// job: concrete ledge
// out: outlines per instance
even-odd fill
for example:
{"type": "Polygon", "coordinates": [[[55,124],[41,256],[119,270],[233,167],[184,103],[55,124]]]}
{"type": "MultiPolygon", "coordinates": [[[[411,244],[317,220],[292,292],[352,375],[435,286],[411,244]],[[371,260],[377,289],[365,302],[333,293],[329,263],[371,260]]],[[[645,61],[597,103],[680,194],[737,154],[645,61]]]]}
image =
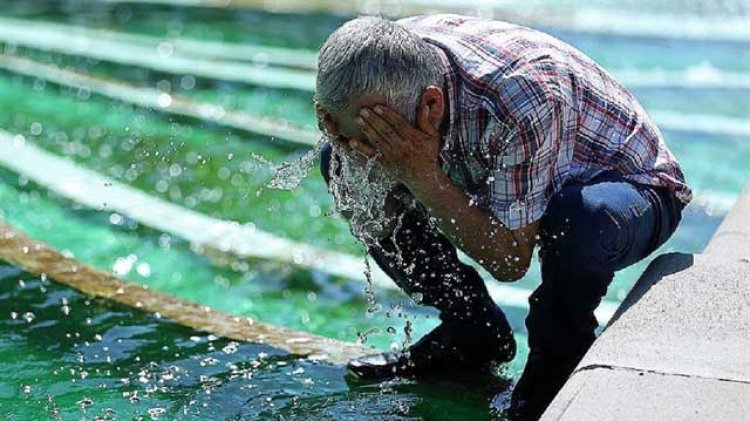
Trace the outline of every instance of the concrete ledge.
{"type": "Polygon", "coordinates": [[[740,196],[732,210],[725,218],[705,250],[706,254],[750,260],[750,185],[748,185],[740,196]]]}
{"type": "Polygon", "coordinates": [[[610,369],[602,369],[580,371],[566,384],[565,392],[545,414],[544,419],[579,420],[750,420],[750,384],[708,379],[667,375],[636,370],[610,369]]]}
{"type": "Polygon", "coordinates": [[[738,381],[750,382],[750,279],[750,263],[701,255],[670,254],[661,256],[654,261],[615,315],[611,324],[580,363],[579,370],[600,366],[624,367],[657,372],[738,381]],[[690,268],[679,270],[691,263],[690,268]]]}
{"type": "Polygon", "coordinates": [[[651,264],[614,316],[610,325],[592,347],[569,380],[545,413],[543,419],[705,419],[709,413],[712,419],[743,419],[740,414],[750,415],[750,334],[750,263],[704,255],[670,254],[661,256],[651,264]],[[745,400],[739,405],[731,402],[741,398],[745,400]]]}
{"type": "Polygon", "coordinates": [[[542,417],[546,420],[608,419],[627,420],[658,419],[750,419],[750,258],[750,225],[746,217],[750,214],[750,185],[718,230],[704,254],[695,255],[675,253],[660,256],[651,263],[614,315],[603,334],[596,341],[542,417]]]}

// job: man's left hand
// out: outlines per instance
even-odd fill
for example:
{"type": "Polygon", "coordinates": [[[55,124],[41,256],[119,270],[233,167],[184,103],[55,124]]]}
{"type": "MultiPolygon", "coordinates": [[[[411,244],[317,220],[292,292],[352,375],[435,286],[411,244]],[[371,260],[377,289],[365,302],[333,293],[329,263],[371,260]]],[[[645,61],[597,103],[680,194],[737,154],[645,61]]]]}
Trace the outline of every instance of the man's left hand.
{"type": "Polygon", "coordinates": [[[438,164],[438,155],[440,147],[440,135],[438,129],[429,120],[429,108],[423,105],[418,112],[416,128],[391,108],[379,104],[373,108],[362,108],[355,120],[370,143],[369,145],[357,140],[350,140],[349,146],[361,154],[371,158],[375,157],[386,172],[411,189],[421,187],[420,183],[427,182],[440,171],[438,164]]]}

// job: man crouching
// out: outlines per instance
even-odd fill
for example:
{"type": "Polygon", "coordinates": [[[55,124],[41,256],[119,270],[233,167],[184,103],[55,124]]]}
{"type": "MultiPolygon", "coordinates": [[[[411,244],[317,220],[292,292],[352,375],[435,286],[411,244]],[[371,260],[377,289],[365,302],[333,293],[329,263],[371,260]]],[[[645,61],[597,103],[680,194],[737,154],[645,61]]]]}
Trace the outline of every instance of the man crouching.
{"type": "Polygon", "coordinates": [[[525,275],[537,244],[543,280],[529,300],[530,311],[526,322],[530,352],[525,370],[513,393],[512,412],[524,418],[538,418],[595,339],[597,323],[594,313],[616,272],[648,256],[672,235],[691,196],[678,164],[662,139],[661,133],[634,97],[602,68],[575,48],[541,32],[505,23],[454,15],[431,15],[391,21],[374,17],[355,18],[334,32],[320,50],[315,108],[329,143],[322,150],[323,173],[339,205],[345,202],[345,190],[356,197],[357,186],[343,187],[342,171],[365,168],[354,184],[371,188],[375,184],[387,186],[359,196],[369,204],[348,209],[353,232],[366,241],[371,258],[406,292],[440,311],[441,324],[405,351],[385,353],[350,361],[349,370],[362,378],[374,380],[510,361],[516,353],[511,329],[501,309],[494,303],[477,271],[457,258],[458,247],[500,281],[514,281],[525,275]],[[362,229],[380,204],[385,221],[374,230],[362,229]]]}

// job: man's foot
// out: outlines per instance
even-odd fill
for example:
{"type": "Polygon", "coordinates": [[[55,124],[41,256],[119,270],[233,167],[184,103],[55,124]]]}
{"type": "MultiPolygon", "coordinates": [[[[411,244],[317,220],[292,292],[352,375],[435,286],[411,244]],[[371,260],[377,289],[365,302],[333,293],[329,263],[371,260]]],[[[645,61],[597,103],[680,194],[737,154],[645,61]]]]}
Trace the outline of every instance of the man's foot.
{"type": "Polygon", "coordinates": [[[490,322],[481,323],[460,321],[445,321],[406,350],[372,355],[350,361],[347,367],[350,373],[363,380],[374,381],[383,380],[395,377],[408,377],[471,368],[479,368],[492,362],[503,363],[512,360],[515,355],[516,347],[512,332],[502,313],[499,317],[490,322]]]}
{"type": "Polygon", "coordinates": [[[530,421],[539,419],[560,390],[580,359],[580,355],[567,358],[554,358],[550,357],[544,358],[540,355],[532,353],[529,357],[523,373],[512,393],[511,403],[506,415],[514,421],[530,421]]]}

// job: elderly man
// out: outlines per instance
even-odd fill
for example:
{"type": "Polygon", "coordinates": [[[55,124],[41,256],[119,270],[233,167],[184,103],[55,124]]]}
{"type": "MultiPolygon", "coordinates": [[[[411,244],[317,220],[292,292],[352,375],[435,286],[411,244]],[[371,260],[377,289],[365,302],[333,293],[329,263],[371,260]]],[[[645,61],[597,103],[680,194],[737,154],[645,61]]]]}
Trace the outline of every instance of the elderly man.
{"type": "Polygon", "coordinates": [[[431,15],[393,21],[369,16],[349,21],[330,36],[320,51],[316,98],[318,117],[329,140],[322,152],[323,174],[329,184],[369,184],[373,179],[347,180],[339,174],[344,165],[377,166],[395,182],[383,206],[400,215],[396,224],[383,224],[381,231],[369,236],[368,251],[380,267],[405,291],[440,311],[441,325],[404,351],[386,353],[349,362],[350,371],[362,378],[375,380],[396,376],[408,376],[510,361],[516,353],[509,322],[491,298],[477,271],[457,258],[458,247],[501,282],[518,280],[527,272],[535,246],[539,245],[542,281],[529,300],[530,310],[526,322],[530,352],[525,370],[513,393],[512,409],[529,419],[540,415],[594,340],[597,323],[594,312],[616,272],[644,258],[671,237],[692,194],[659,131],[637,100],[601,67],[573,47],[541,32],[505,23],[455,15],[431,15]]]}

